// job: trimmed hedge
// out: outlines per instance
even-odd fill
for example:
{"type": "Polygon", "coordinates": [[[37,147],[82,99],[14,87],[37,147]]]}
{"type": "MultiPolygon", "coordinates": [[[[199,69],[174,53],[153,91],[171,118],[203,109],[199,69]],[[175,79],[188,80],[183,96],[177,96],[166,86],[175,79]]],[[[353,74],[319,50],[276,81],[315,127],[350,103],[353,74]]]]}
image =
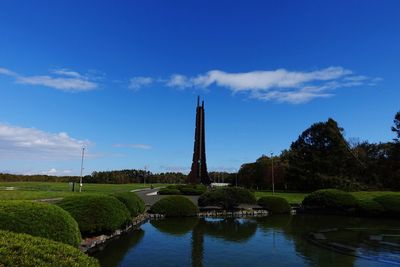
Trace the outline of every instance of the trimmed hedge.
{"type": "Polygon", "coordinates": [[[159,195],[179,195],[181,194],[180,190],[176,189],[166,188],[162,188],[164,189],[160,189],[158,192],[159,195]]]}
{"type": "Polygon", "coordinates": [[[355,197],[349,193],[340,190],[334,189],[324,189],[318,190],[313,192],[304,198],[303,203],[302,201],[303,206],[307,209],[313,209],[329,211],[347,212],[357,207],[358,203],[355,197]]]}
{"type": "Polygon", "coordinates": [[[183,195],[200,195],[206,192],[207,191],[207,187],[205,185],[199,184],[195,184],[197,185],[183,185],[179,187],[178,188],[183,195]]]}
{"type": "Polygon", "coordinates": [[[84,195],[80,196],[67,197],[57,203],[57,205],[69,212],[78,223],[80,231],[85,236],[112,232],[125,226],[130,220],[130,213],[123,203],[116,198],[111,196],[101,195],[84,195]]]}
{"type": "Polygon", "coordinates": [[[123,203],[129,211],[131,215],[131,217],[135,217],[144,212],[145,210],[145,204],[143,200],[133,192],[118,192],[120,193],[115,193],[111,196],[113,196],[123,203]]]}
{"type": "Polygon", "coordinates": [[[154,203],[150,209],[151,213],[159,214],[163,214],[167,217],[185,217],[196,216],[198,212],[198,208],[193,202],[186,198],[182,196],[168,196],[154,203]]]}
{"type": "Polygon", "coordinates": [[[207,188],[207,187],[201,184],[192,185],[190,184],[186,184],[182,185],[171,185],[158,191],[158,194],[161,195],[200,195],[206,192],[207,188]]]}
{"type": "Polygon", "coordinates": [[[287,200],[281,197],[269,196],[265,196],[258,199],[257,203],[265,209],[269,211],[271,213],[279,214],[286,213],[290,213],[291,209],[291,208],[287,200]]]}
{"type": "Polygon", "coordinates": [[[21,233],[29,234],[34,236],[38,236],[68,244],[74,246],[78,246],[81,241],[81,237],[77,222],[73,218],[69,213],[57,206],[45,203],[26,201],[0,201],[0,229],[21,233]]]}
{"type": "Polygon", "coordinates": [[[68,245],[39,237],[35,237],[27,234],[17,233],[6,231],[0,231],[0,266],[26,267],[47,266],[69,267],[74,266],[78,267],[82,266],[91,267],[96,267],[100,265],[97,260],[86,255],[78,249],[68,245]]]}
{"type": "Polygon", "coordinates": [[[359,200],[358,206],[357,210],[359,215],[364,216],[374,216],[382,214],[384,211],[384,207],[378,202],[374,200],[368,199],[364,200],[359,200]]]}
{"type": "Polygon", "coordinates": [[[200,207],[209,206],[219,206],[225,209],[231,210],[236,208],[240,204],[254,204],[257,202],[254,194],[247,189],[243,188],[229,187],[219,188],[205,193],[200,196],[198,200],[198,204],[200,207]]]}
{"type": "Polygon", "coordinates": [[[379,203],[384,209],[384,213],[387,215],[396,217],[400,217],[400,195],[391,194],[387,194],[377,197],[376,196],[373,200],[379,203]]]}

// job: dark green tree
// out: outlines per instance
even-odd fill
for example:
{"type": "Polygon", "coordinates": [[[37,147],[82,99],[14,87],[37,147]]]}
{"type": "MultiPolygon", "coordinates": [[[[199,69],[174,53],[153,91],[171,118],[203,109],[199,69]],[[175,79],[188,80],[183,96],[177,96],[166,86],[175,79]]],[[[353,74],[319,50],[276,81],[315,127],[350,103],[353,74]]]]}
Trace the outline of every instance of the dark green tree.
{"type": "Polygon", "coordinates": [[[400,111],[396,113],[394,120],[394,126],[391,128],[393,132],[395,132],[397,136],[397,138],[395,138],[396,143],[397,142],[400,142],[400,111]]]}
{"type": "Polygon", "coordinates": [[[356,158],[343,136],[343,128],[339,127],[335,120],[329,118],[328,121],[316,123],[304,131],[295,142],[293,142],[287,156],[289,163],[288,176],[287,174],[289,188],[297,190],[309,191],[321,188],[332,187],[347,189],[352,189],[355,185],[353,177],[358,176],[360,168],[356,158]]]}

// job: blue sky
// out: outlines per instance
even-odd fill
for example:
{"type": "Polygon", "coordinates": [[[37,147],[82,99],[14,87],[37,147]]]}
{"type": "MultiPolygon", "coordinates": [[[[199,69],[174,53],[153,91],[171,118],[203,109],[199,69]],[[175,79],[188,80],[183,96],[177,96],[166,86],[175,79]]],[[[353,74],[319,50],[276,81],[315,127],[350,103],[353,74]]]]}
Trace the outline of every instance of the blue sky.
{"type": "Polygon", "coordinates": [[[332,117],[345,129],[346,138],[356,137],[373,142],[388,141],[394,137],[390,129],[395,114],[400,108],[399,74],[400,50],[400,1],[173,1],[1,1],[0,6],[0,171],[20,173],[79,174],[81,145],[87,146],[85,173],[100,170],[147,167],[154,172],[175,171],[188,171],[192,158],[196,96],[201,95],[205,99],[207,156],[209,170],[235,171],[242,163],[253,161],[261,155],[286,149],[310,124],[332,117]]]}

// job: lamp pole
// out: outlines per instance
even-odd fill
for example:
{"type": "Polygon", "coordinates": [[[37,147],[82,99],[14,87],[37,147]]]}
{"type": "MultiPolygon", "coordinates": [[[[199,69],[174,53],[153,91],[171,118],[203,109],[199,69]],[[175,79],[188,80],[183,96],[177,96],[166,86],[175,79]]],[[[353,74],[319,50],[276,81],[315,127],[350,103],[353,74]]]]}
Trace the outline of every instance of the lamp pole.
{"type": "Polygon", "coordinates": [[[85,147],[82,147],[82,155],[81,164],[80,179],[80,187],[79,192],[83,191],[82,190],[83,182],[82,184],[83,172],[83,165],[84,155],[85,147]]]}
{"type": "Polygon", "coordinates": [[[148,166],[146,165],[145,164],[144,169],[145,171],[143,179],[144,183],[145,185],[146,183],[146,179],[148,166]]]}
{"type": "Polygon", "coordinates": [[[272,185],[272,192],[273,196],[275,194],[274,179],[274,165],[273,156],[273,152],[271,152],[271,169],[272,185]]]}

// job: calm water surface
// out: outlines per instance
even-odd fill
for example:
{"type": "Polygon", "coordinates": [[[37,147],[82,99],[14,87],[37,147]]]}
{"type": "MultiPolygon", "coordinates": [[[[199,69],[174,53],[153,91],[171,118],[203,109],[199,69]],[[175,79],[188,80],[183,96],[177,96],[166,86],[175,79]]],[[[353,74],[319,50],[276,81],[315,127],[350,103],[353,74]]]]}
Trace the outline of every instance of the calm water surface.
{"type": "Polygon", "coordinates": [[[262,218],[236,219],[201,219],[195,218],[154,220],[145,224],[141,228],[110,242],[103,250],[93,255],[98,258],[102,266],[110,267],[117,266],[245,266],[253,267],[260,266],[336,266],[340,267],[353,266],[400,266],[400,224],[398,220],[382,220],[333,216],[299,215],[275,215],[262,218]],[[329,241],[346,250],[349,246],[357,250],[344,253],[326,248],[309,241],[307,237],[310,232],[333,228],[338,230],[332,230],[325,235],[329,241]],[[355,254],[359,256],[350,256],[355,254]]]}

